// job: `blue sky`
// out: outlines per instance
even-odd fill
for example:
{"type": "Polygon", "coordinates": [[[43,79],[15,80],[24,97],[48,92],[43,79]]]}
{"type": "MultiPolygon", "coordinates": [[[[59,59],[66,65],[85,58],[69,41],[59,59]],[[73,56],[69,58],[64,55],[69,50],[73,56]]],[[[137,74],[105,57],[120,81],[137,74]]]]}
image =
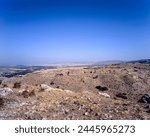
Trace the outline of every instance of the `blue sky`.
{"type": "Polygon", "coordinates": [[[95,61],[112,60],[133,60],[146,58],[150,58],[150,0],[0,0],[0,65],[35,64],[44,64],[66,62],[95,61]]]}

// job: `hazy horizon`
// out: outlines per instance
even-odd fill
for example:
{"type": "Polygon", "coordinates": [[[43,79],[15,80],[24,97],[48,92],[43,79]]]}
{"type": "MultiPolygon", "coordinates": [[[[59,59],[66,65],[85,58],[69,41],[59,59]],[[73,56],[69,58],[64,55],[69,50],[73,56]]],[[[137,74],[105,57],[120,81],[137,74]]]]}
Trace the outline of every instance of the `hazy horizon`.
{"type": "Polygon", "coordinates": [[[150,0],[78,0],[23,0],[0,0],[0,65],[46,64],[78,62],[91,62],[115,60],[127,61],[131,60],[150,59],[150,0]]]}

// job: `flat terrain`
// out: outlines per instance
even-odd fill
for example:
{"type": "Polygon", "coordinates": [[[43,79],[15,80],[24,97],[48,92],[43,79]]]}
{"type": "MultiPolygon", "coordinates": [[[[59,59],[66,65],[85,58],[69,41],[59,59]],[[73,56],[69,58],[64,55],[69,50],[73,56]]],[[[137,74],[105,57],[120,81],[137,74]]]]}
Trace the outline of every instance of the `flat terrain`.
{"type": "Polygon", "coordinates": [[[139,119],[137,120],[146,119],[150,119],[150,112],[149,103],[145,102],[141,103],[139,101],[144,94],[150,94],[150,65],[146,64],[135,64],[129,63],[131,64],[110,65],[102,67],[78,67],[66,68],[52,69],[40,70],[20,76],[16,76],[9,78],[4,77],[0,77],[0,88],[8,87],[13,90],[13,93],[9,95],[4,97],[0,95],[0,119],[43,119],[66,119],[97,120],[102,120],[131,119],[139,119]],[[48,87],[44,88],[40,85],[46,86],[48,87]]]}

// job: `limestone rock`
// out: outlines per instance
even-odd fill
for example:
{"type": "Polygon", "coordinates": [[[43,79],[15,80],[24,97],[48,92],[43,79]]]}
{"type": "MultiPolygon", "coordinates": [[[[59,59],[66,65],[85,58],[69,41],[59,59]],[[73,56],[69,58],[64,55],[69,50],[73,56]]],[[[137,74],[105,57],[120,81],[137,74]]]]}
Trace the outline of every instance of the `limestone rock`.
{"type": "Polygon", "coordinates": [[[103,96],[107,98],[111,98],[109,97],[111,96],[106,93],[103,93],[99,92],[99,95],[103,96]]]}
{"type": "Polygon", "coordinates": [[[55,91],[64,91],[62,89],[54,88],[49,86],[45,84],[41,84],[40,87],[41,87],[41,91],[45,91],[48,92],[53,90],[53,91],[57,90],[55,91]]]}
{"type": "Polygon", "coordinates": [[[12,93],[14,91],[12,89],[5,87],[6,88],[1,88],[0,91],[0,95],[2,96],[6,96],[12,93]]]}
{"type": "Polygon", "coordinates": [[[63,90],[67,93],[73,93],[73,91],[69,90],[63,90]]]}
{"type": "Polygon", "coordinates": [[[45,84],[41,84],[40,87],[42,91],[46,91],[50,89],[51,87],[45,84]]]}

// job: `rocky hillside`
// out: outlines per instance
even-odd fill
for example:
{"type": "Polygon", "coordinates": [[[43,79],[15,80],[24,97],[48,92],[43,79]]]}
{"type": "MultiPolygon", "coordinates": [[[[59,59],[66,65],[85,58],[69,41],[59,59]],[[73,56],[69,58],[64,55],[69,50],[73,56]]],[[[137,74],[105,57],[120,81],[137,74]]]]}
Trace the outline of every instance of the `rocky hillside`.
{"type": "Polygon", "coordinates": [[[104,119],[150,119],[150,64],[129,64],[114,65],[110,65],[103,67],[89,67],[55,69],[51,69],[36,71],[26,75],[22,76],[16,76],[9,78],[0,77],[0,119],[84,119],[88,120],[93,119],[99,120],[104,119]]]}

